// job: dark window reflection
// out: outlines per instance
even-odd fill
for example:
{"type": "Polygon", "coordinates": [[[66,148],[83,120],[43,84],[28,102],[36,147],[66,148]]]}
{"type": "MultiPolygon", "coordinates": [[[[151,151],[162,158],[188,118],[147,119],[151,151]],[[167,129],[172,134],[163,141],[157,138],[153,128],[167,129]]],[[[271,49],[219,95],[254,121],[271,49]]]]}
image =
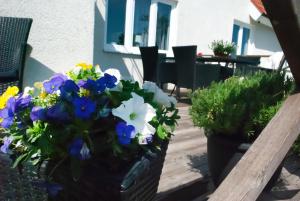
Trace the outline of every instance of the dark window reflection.
{"type": "Polygon", "coordinates": [[[106,40],[108,44],[115,44],[124,45],[124,41],[125,23],[126,3],[126,0],[109,0],[108,3],[108,8],[107,13],[108,11],[107,18],[107,38],[106,40]]]}
{"type": "Polygon", "coordinates": [[[166,50],[168,49],[169,37],[170,19],[171,9],[172,9],[170,5],[167,5],[162,3],[158,3],[157,23],[156,38],[156,45],[160,48],[158,49],[166,50]]]}
{"type": "Polygon", "coordinates": [[[149,20],[149,16],[150,10],[151,0],[136,0],[135,3],[134,23],[133,40],[133,46],[147,46],[148,42],[148,34],[149,20]]]}

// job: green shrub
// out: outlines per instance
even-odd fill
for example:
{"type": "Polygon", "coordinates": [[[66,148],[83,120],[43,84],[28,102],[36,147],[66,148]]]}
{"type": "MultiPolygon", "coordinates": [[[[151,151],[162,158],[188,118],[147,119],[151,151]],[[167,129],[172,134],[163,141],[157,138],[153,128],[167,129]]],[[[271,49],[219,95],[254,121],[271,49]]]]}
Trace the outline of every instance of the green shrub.
{"type": "Polygon", "coordinates": [[[229,55],[229,54],[234,52],[236,48],[236,45],[233,43],[227,42],[229,41],[218,40],[214,40],[209,47],[214,53],[216,55],[229,55]]]}
{"type": "Polygon", "coordinates": [[[214,83],[208,88],[196,90],[192,95],[192,104],[190,111],[194,124],[205,129],[207,135],[214,134],[220,134],[230,136],[238,137],[243,140],[249,141],[253,141],[274,115],[280,107],[282,102],[285,98],[293,89],[293,81],[289,79],[285,79],[285,74],[277,72],[272,73],[259,72],[251,76],[245,77],[232,77],[224,82],[214,83]]]}

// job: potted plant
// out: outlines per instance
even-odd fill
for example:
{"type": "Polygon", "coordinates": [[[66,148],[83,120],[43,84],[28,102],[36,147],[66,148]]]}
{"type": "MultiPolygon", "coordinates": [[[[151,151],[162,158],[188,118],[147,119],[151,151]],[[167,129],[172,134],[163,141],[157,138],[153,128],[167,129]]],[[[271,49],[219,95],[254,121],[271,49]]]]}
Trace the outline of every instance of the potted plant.
{"type": "MultiPolygon", "coordinates": [[[[281,72],[268,73],[262,72],[258,72],[252,76],[244,77],[232,77],[222,82],[214,83],[208,88],[196,90],[192,95],[192,104],[190,111],[193,121],[195,125],[204,128],[208,140],[207,145],[209,169],[214,183],[217,187],[224,177],[224,168],[233,168],[237,161],[228,167],[228,163],[236,153],[244,154],[252,143],[258,136],[280,107],[281,104],[286,97],[293,89],[293,82],[289,79],[285,77],[285,73],[281,72]]],[[[279,175],[281,170],[279,169],[274,177],[272,181],[276,181],[279,175]]],[[[269,189],[272,185],[271,183],[267,188],[269,189]]]]}
{"type": "Polygon", "coordinates": [[[38,185],[48,190],[49,200],[72,200],[99,201],[130,200],[135,199],[144,200],[155,195],[167,145],[178,118],[175,99],[166,95],[154,83],[145,82],[141,88],[137,82],[121,80],[119,71],[112,69],[102,72],[98,66],[82,63],[66,74],[56,74],[48,80],[35,84],[35,88],[27,88],[20,93],[18,87],[9,87],[0,98],[0,122],[4,135],[0,139],[2,152],[9,154],[13,160],[13,168],[30,162],[39,169],[44,166],[44,182],[38,185]]]}
{"type": "Polygon", "coordinates": [[[209,47],[213,52],[215,56],[226,57],[228,56],[235,51],[236,47],[236,45],[227,41],[221,40],[214,40],[209,47]]]}

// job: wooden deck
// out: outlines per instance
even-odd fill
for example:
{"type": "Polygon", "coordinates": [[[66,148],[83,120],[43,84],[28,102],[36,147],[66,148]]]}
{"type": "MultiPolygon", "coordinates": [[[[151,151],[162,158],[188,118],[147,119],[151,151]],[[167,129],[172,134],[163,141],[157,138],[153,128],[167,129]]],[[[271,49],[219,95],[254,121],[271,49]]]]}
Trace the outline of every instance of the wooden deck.
{"type": "Polygon", "coordinates": [[[157,200],[168,200],[177,201],[175,200],[183,201],[183,194],[187,200],[187,194],[190,199],[200,195],[207,191],[208,178],[208,174],[206,150],[206,138],[204,135],[203,130],[193,126],[193,124],[188,113],[188,106],[179,107],[179,114],[181,117],[178,126],[170,143],[163,169],[158,190],[157,200]]]}
{"type": "MultiPolygon", "coordinates": [[[[179,110],[181,118],[178,123],[178,127],[175,132],[168,149],[166,159],[161,177],[156,201],[202,201],[207,200],[208,196],[206,195],[212,193],[214,188],[210,181],[207,164],[206,147],[206,138],[204,135],[203,130],[193,126],[191,119],[188,113],[188,105],[180,105],[179,110]]],[[[296,194],[300,192],[300,157],[291,154],[287,157],[280,179],[270,193],[263,193],[257,201],[282,201],[290,199],[296,194]]]]}

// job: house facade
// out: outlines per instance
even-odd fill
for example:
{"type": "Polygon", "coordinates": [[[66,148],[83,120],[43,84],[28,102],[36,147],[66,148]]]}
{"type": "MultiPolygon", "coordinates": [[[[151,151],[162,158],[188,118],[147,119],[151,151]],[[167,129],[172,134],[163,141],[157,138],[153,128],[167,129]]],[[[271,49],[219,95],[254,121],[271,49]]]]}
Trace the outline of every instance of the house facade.
{"type": "Polygon", "coordinates": [[[138,46],[149,46],[158,45],[160,51],[172,56],[172,46],[191,45],[197,45],[198,52],[205,54],[213,54],[208,46],[212,41],[221,39],[234,42],[238,45],[237,54],[264,55],[270,55],[281,50],[281,49],[270,23],[266,17],[264,11],[257,0],[225,0],[221,1],[209,0],[63,0],[0,0],[0,16],[28,17],[33,18],[33,22],[28,41],[33,49],[26,63],[24,85],[33,85],[34,82],[46,79],[54,72],[67,71],[76,64],[83,61],[89,63],[99,64],[103,70],[110,68],[118,68],[126,79],[142,80],[142,63],[140,58],[138,46]]]}

